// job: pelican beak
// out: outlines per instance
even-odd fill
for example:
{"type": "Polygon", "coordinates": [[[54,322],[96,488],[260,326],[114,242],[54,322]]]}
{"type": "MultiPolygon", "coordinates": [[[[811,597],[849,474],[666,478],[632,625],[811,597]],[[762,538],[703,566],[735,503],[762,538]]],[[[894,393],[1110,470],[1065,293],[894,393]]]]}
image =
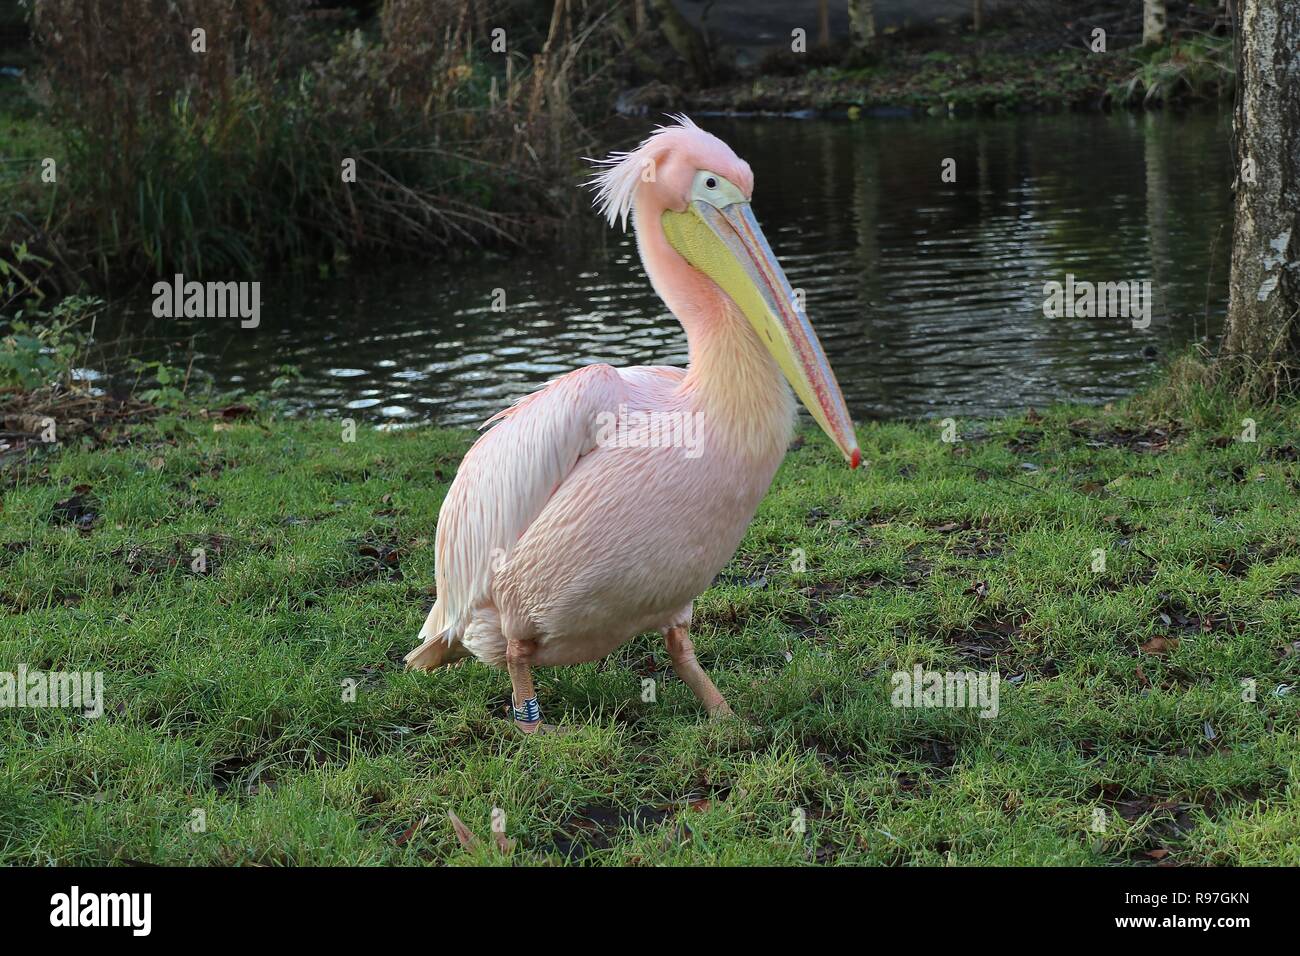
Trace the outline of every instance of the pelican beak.
{"type": "Polygon", "coordinates": [[[813,328],[770,247],[747,201],[733,202],[720,208],[697,198],[682,212],[664,211],[662,220],[668,242],[691,264],[706,274],[728,294],[747,318],[814,419],[840,450],[852,469],[858,467],[861,457],[854,429],[839,386],[813,328]]]}

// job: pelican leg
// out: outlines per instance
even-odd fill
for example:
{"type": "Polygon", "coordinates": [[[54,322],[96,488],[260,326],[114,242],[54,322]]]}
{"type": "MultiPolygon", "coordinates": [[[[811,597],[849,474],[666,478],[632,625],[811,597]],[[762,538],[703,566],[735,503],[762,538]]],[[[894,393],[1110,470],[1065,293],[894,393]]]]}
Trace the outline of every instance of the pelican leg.
{"type": "Polygon", "coordinates": [[[512,683],[512,705],[515,726],[525,734],[536,734],[542,727],[539,707],[537,703],[534,684],[531,673],[531,662],[535,647],[534,642],[507,639],[507,667],[512,683]]]}
{"type": "Polygon", "coordinates": [[[678,677],[689,686],[711,717],[716,719],[730,716],[732,712],[726,701],[696,659],[694,648],[685,626],[674,626],[665,630],[664,635],[667,648],[672,660],[674,670],[678,677]]]}

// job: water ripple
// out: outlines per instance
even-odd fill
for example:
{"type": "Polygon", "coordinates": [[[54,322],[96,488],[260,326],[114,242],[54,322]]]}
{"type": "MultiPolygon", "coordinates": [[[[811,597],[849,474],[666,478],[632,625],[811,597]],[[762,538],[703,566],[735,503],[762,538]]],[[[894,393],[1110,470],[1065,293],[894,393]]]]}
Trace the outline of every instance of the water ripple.
{"type": "MultiPolygon", "coordinates": [[[[1137,388],[1149,372],[1149,352],[1164,354],[1219,326],[1226,297],[1226,241],[1214,239],[1231,216],[1226,121],[1220,116],[1068,116],[1030,118],[842,123],[716,120],[707,124],[751,162],[756,178],[755,210],[795,288],[800,288],[856,417],[988,414],[1063,399],[1104,402],[1137,388]],[[1093,281],[1151,280],[1156,306],[1146,332],[1122,318],[1045,318],[1043,284],[1070,274],[1093,281]],[[958,183],[940,182],[940,161],[956,158],[958,183]]],[[[556,254],[457,266],[402,266],[326,282],[263,281],[262,326],[256,334],[214,324],[161,327],[148,316],[148,303],[123,303],[116,318],[143,343],[137,351],[163,357],[176,338],[196,335],[194,362],[222,384],[266,389],[288,363],[302,371],[281,393],[298,407],[356,411],[371,419],[475,425],[548,379],[590,362],[680,364],[687,360],[684,335],[646,280],[630,237],[608,235],[594,219],[556,254]]]]}

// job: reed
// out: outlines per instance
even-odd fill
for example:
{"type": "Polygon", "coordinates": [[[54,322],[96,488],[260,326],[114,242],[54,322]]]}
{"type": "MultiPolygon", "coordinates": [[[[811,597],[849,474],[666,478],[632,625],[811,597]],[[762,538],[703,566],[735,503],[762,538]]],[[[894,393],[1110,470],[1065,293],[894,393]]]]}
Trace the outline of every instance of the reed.
{"type": "Polygon", "coordinates": [[[553,186],[576,172],[571,165],[591,139],[577,115],[607,58],[583,53],[612,39],[605,26],[613,0],[560,0],[542,21],[536,5],[512,0],[386,0],[374,22],[357,24],[349,13],[319,9],[309,0],[45,0],[32,10],[33,35],[41,54],[49,115],[57,125],[67,152],[61,172],[60,238],[85,253],[90,277],[104,284],[183,272],[188,275],[249,275],[272,264],[324,265],[359,256],[433,252],[483,243],[529,243],[556,226],[572,198],[553,186]],[[355,164],[355,181],[345,181],[345,161],[355,164]],[[505,38],[493,33],[496,24],[513,24],[505,38]]]}

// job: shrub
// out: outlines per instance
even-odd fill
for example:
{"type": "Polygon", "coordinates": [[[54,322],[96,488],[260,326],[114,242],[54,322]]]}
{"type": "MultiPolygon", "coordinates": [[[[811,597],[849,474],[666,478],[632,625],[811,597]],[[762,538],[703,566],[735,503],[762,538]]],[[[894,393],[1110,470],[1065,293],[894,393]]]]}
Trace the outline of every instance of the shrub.
{"type": "Polygon", "coordinates": [[[1195,34],[1170,44],[1140,53],[1139,66],[1131,74],[1114,84],[1108,92],[1109,98],[1124,104],[1169,102],[1180,98],[1201,99],[1221,97],[1235,86],[1235,72],[1231,37],[1206,34],[1195,34]]]}
{"type": "Polygon", "coordinates": [[[330,262],[361,252],[418,251],[484,242],[523,242],[555,223],[562,205],[553,188],[585,144],[574,104],[594,68],[584,69],[580,51],[605,39],[601,27],[612,0],[558,3],[547,31],[507,37],[508,52],[494,51],[490,23],[532,21],[503,9],[517,4],[463,0],[385,0],[376,23],[360,29],[346,12],[318,10],[307,0],[45,0],[33,10],[33,31],[44,60],[52,109],[67,143],[64,232],[78,248],[90,249],[93,271],[103,279],[184,273],[188,276],[250,274],[269,262],[330,262]],[[355,182],[344,182],[344,160],[355,161],[355,182]],[[195,29],[203,29],[204,52],[195,52],[195,29]]]}
{"type": "Polygon", "coordinates": [[[69,385],[80,356],[89,342],[90,335],[85,326],[104,306],[100,299],[71,295],[47,312],[38,307],[18,311],[15,318],[0,326],[0,391],[18,390],[27,392],[49,385],[69,385]]]}

